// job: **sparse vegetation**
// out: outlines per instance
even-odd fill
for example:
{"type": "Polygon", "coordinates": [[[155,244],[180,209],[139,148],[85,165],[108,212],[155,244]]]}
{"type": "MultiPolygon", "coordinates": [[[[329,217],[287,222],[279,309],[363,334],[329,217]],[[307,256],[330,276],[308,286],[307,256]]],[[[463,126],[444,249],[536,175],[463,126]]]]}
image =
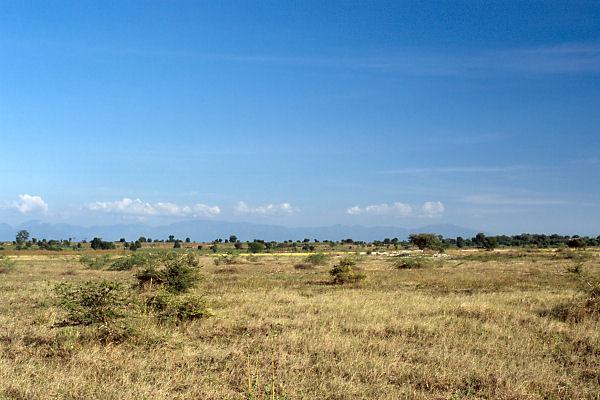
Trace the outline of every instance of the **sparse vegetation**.
{"type": "MultiPolygon", "coordinates": [[[[600,267],[598,249],[552,251],[524,249],[474,250],[448,250],[445,256],[429,256],[412,249],[405,258],[380,255],[361,256],[358,271],[354,256],[327,255],[335,267],[351,267],[352,272],[369,275],[357,285],[328,286],[332,279],[329,268],[318,268],[305,261],[306,255],[254,255],[259,262],[228,272],[237,265],[213,265],[214,254],[199,255],[196,249],[168,254],[170,245],[152,256],[153,262],[124,271],[110,271],[112,263],[124,257],[122,250],[100,269],[91,269],[78,261],[79,255],[41,255],[23,250],[9,258],[16,266],[0,280],[0,398],[153,398],[262,399],[273,398],[412,398],[424,400],[462,398],[597,399],[600,340],[598,335],[600,267]],[[166,268],[172,261],[199,272],[201,263],[207,270],[202,283],[189,286],[184,293],[168,290],[166,268]],[[397,262],[422,257],[436,265],[444,259],[444,268],[416,268],[403,274],[389,267],[397,262]],[[157,281],[139,291],[135,276],[154,263],[157,281]],[[65,297],[49,290],[56,285],[64,288],[65,297]],[[581,264],[579,273],[566,271],[581,264]],[[313,269],[295,268],[300,263],[313,269]]],[[[144,250],[125,257],[151,254],[144,250]]],[[[238,263],[247,263],[245,254],[238,263]]]]}
{"type": "Polygon", "coordinates": [[[3,256],[0,256],[0,274],[5,274],[11,272],[14,268],[16,263],[12,260],[3,256]]]}
{"type": "Polygon", "coordinates": [[[434,266],[434,263],[430,259],[423,257],[398,257],[394,262],[394,267],[398,269],[410,269],[429,268],[434,266]]]}

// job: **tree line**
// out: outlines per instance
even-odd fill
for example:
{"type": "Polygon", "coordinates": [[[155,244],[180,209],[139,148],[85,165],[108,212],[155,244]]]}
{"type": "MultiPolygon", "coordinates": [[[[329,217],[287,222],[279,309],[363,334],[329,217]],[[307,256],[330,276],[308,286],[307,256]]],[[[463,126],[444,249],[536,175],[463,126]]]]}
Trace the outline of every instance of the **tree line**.
{"type": "MultiPolygon", "coordinates": [[[[349,238],[336,241],[312,239],[276,241],[268,241],[257,239],[251,241],[241,242],[236,235],[231,235],[227,238],[218,238],[210,242],[209,249],[216,253],[220,244],[232,244],[235,249],[239,250],[246,249],[253,254],[268,251],[290,249],[294,251],[314,251],[318,248],[322,250],[324,246],[334,249],[339,246],[347,245],[354,246],[398,249],[413,246],[423,249],[442,251],[448,248],[481,248],[490,250],[500,247],[519,247],[542,248],[564,247],[579,248],[600,246],[600,236],[594,237],[576,235],[572,236],[553,234],[538,234],[500,235],[490,236],[480,233],[470,238],[457,237],[449,238],[429,233],[416,233],[410,235],[407,240],[401,240],[397,238],[387,238],[370,242],[358,241],[349,238]]],[[[134,241],[128,242],[123,238],[116,242],[106,241],[98,237],[93,238],[89,243],[91,248],[95,250],[105,250],[116,249],[119,242],[124,249],[135,250],[142,248],[142,243],[172,243],[174,248],[181,248],[183,243],[189,244],[193,241],[188,237],[183,240],[177,238],[173,235],[169,235],[167,239],[152,239],[142,236],[134,241]]],[[[16,233],[14,244],[17,249],[29,249],[36,245],[39,249],[52,250],[58,250],[71,247],[75,249],[81,248],[87,241],[74,242],[72,238],[65,240],[51,240],[31,238],[29,232],[24,229],[16,233]]],[[[200,243],[197,248],[204,248],[200,243]]]]}

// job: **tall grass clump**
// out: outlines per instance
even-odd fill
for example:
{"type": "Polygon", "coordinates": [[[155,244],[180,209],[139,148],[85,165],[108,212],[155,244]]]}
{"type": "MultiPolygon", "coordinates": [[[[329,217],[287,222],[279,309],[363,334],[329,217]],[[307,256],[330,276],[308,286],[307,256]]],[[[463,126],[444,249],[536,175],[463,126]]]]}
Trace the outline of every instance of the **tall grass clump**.
{"type": "Polygon", "coordinates": [[[330,271],[330,275],[332,275],[334,284],[358,283],[366,278],[366,276],[356,265],[356,260],[349,258],[344,258],[339,261],[330,271]]]}
{"type": "Polygon", "coordinates": [[[549,309],[540,311],[542,316],[548,316],[559,320],[563,322],[578,323],[589,318],[596,320],[600,320],[600,282],[586,282],[583,287],[582,294],[568,301],[560,303],[549,309]]]}

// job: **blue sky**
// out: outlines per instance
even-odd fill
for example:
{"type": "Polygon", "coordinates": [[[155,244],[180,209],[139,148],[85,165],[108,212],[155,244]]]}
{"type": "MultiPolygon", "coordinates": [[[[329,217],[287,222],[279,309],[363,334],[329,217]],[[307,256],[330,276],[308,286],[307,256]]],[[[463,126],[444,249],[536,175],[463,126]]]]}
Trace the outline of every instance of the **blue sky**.
{"type": "Polygon", "coordinates": [[[205,218],[305,226],[336,224],[391,225],[406,227],[451,223],[497,233],[542,232],[600,234],[600,2],[456,2],[308,2],[202,2],[166,1],[64,2],[4,1],[0,3],[0,222],[16,223],[33,219],[89,225],[140,220],[152,224],[191,218],[205,218]]]}

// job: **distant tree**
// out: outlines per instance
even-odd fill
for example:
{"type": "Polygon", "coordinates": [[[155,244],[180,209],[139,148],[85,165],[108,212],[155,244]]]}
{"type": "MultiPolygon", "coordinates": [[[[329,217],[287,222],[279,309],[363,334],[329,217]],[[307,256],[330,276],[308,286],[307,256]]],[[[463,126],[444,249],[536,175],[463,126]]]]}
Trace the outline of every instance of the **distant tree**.
{"type": "Polygon", "coordinates": [[[188,237],[186,237],[185,241],[186,243],[190,243],[191,241],[192,240],[188,237]]]}
{"type": "Polygon", "coordinates": [[[126,239],[124,238],[120,238],[119,241],[121,243],[125,243],[126,241],[126,239]]]}
{"type": "Polygon", "coordinates": [[[498,247],[498,241],[496,237],[486,237],[483,243],[483,248],[490,251],[498,247]]]}
{"type": "Polygon", "coordinates": [[[24,243],[28,240],[30,235],[28,231],[26,230],[21,230],[17,232],[16,237],[16,243],[20,245],[24,243]]]}
{"type": "Polygon", "coordinates": [[[462,248],[465,247],[465,239],[459,236],[456,239],[456,245],[458,248],[462,248]]]}
{"type": "Polygon", "coordinates": [[[147,238],[143,236],[140,236],[138,240],[140,243],[144,243],[147,242],[147,238]]]}
{"type": "Polygon", "coordinates": [[[433,234],[423,233],[417,234],[410,234],[409,239],[410,243],[416,246],[422,250],[427,249],[439,251],[443,249],[443,244],[439,236],[433,234]]]}
{"type": "Polygon", "coordinates": [[[237,243],[238,239],[236,235],[230,235],[229,240],[232,243],[237,243]]]}
{"type": "Polygon", "coordinates": [[[173,235],[169,235],[168,238],[168,242],[174,242],[175,240],[175,236],[173,235]]]}
{"type": "Polygon", "coordinates": [[[250,242],[248,245],[248,252],[251,253],[260,253],[264,251],[265,247],[264,243],[255,241],[254,242],[250,242]]]}
{"type": "Polygon", "coordinates": [[[101,238],[95,237],[90,243],[92,249],[97,250],[105,250],[114,249],[115,247],[114,243],[110,242],[103,241],[101,238]]]}
{"type": "Polygon", "coordinates": [[[573,248],[577,249],[586,247],[586,241],[584,238],[578,237],[573,237],[567,241],[567,245],[569,248],[573,248]]]}

